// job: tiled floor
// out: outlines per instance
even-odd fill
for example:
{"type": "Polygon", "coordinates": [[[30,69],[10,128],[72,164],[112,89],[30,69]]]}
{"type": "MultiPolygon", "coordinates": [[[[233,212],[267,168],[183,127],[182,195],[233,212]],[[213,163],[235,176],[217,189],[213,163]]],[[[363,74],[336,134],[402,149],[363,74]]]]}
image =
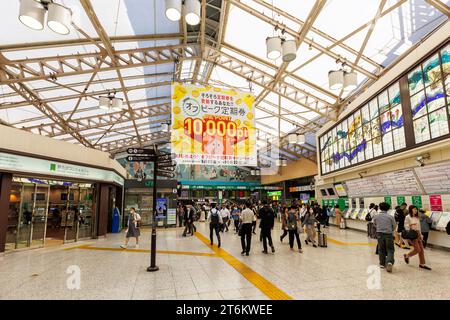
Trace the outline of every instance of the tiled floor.
{"type": "MultiPolygon", "coordinates": [[[[418,269],[418,257],[411,258],[410,266],[404,263],[402,254],[407,251],[400,249],[396,251],[394,272],[389,274],[379,268],[373,240],[368,240],[363,233],[333,228],[326,229],[330,240],[327,248],[314,248],[303,244],[304,254],[289,251],[287,236],[282,244],[279,239],[280,230],[278,224],[273,232],[276,254],[263,255],[259,235],[252,238],[252,251],[250,257],[240,256],[240,240],[231,230],[223,235],[223,255],[202,242],[199,237],[181,238],[181,229],[158,232],[158,250],[182,252],[186,254],[159,253],[157,257],[158,272],[150,273],[146,271],[151,255],[145,251],[150,249],[150,230],[144,230],[140,246],[141,252],[78,249],[66,250],[71,247],[82,245],[105,248],[117,248],[123,241],[124,234],[108,235],[106,239],[6,254],[0,258],[0,299],[241,299],[269,299],[267,286],[281,294],[297,299],[450,299],[450,253],[427,248],[426,255],[428,264],[433,268],[432,272],[418,269]],[[81,272],[80,289],[68,289],[67,282],[70,274],[66,273],[68,266],[79,266],[81,272]],[[250,268],[253,273],[264,278],[263,282],[253,280],[241,263],[250,268]],[[196,255],[195,253],[210,253],[211,256],[196,255]]],[[[197,223],[198,231],[205,236],[210,235],[204,223],[197,223]]],[[[135,246],[131,240],[131,249],[135,246]]]]}

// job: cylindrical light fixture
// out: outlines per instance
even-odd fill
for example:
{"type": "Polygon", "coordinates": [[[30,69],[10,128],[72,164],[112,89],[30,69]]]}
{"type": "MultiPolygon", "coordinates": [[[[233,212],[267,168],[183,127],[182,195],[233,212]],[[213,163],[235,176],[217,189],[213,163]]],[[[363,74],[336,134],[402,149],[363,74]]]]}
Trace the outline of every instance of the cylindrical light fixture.
{"type": "Polygon", "coordinates": [[[297,144],[305,144],[306,142],[306,138],[304,134],[299,134],[297,137],[297,144]]]}
{"type": "Polygon", "coordinates": [[[199,0],[185,0],[185,8],[186,12],[185,19],[187,24],[192,25],[197,25],[200,23],[201,5],[199,0]]]}
{"type": "Polygon", "coordinates": [[[343,88],[344,82],[344,71],[342,70],[333,70],[335,71],[330,71],[328,75],[329,81],[329,88],[332,90],[339,90],[343,88]]]}
{"type": "Polygon", "coordinates": [[[252,169],[251,171],[251,175],[254,176],[256,175],[256,170],[252,169]]]}
{"type": "Polygon", "coordinates": [[[282,167],[287,166],[287,159],[285,158],[280,158],[280,162],[282,167]]]}
{"type": "Polygon", "coordinates": [[[282,60],[285,62],[289,62],[295,60],[296,57],[296,53],[297,49],[295,40],[284,40],[282,43],[282,60]]]}
{"type": "Polygon", "coordinates": [[[269,59],[274,60],[278,59],[281,55],[282,44],[281,43],[281,38],[279,37],[268,37],[266,40],[267,56],[269,59]]]}
{"type": "Polygon", "coordinates": [[[169,132],[169,125],[171,124],[167,123],[162,123],[162,131],[165,132],[169,132]]]}
{"type": "Polygon", "coordinates": [[[99,108],[105,110],[109,110],[110,108],[110,101],[109,97],[101,96],[99,98],[99,108]]]}
{"type": "Polygon", "coordinates": [[[34,30],[42,30],[44,26],[45,15],[46,11],[44,7],[40,2],[33,0],[21,0],[20,2],[19,19],[23,24],[30,28],[34,30]]]}
{"type": "Polygon", "coordinates": [[[181,19],[182,5],[182,0],[166,0],[165,3],[166,7],[165,14],[168,19],[172,21],[178,21],[181,19]]]}
{"type": "Polygon", "coordinates": [[[357,73],[355,72],[345,72],[344,77],[344,91],[349,91],[354,90],[357,86],[357,73]]]}
{"type": "Polygon", "coordinates": [[[47,24],[50,29],[59,34],[66,35],[70,33],[70,27],[72,18],[72,14],[69,8],[56,3],[48,3],[48,15],[47,24]]]}
{"type": "Polygon", "coordinates": [[[122,109],[122,99],[118,98],[112,98],[111,102],[112,108],[115,111],[121,111],[122,109]]]}
{"type": "Polygon", "coordinates": [[[297,142],[297,133],[292,133],[288,135],[288,143],[291,144],[296,144],[297,142]]]}

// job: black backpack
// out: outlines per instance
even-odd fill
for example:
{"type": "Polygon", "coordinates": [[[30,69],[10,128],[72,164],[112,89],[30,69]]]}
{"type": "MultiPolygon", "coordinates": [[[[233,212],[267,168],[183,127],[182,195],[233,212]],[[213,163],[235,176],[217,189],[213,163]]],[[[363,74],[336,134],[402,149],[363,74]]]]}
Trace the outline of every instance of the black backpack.
{"type": "Polygon", "coordinates": [[[211,211],[211,224],[215,225],[219,224],[219,213],[217,209],[213,208],[211,211]]]}
{"type": "Polygon", "coordinates": [[[372,210],[370,210],[367,215],[366,214],[365,220],[369,222],[372,221],[372,217],[371,214],[372,210]]]}

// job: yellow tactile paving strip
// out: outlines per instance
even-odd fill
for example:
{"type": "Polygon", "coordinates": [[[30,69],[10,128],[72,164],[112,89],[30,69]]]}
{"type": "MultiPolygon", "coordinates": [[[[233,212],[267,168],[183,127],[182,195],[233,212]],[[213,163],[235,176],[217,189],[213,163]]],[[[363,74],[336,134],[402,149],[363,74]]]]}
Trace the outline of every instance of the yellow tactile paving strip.
{"type": "Polygon", "coordinates": [[[246,265],[224,250],[215,246],[211,246],[209,240],[199,232],[195,232],[195,236],[215,252],[217,256],[221,257],[223,259],[231,266],[261,291],[268,297],[273,300],[292,300],[293,298],[284,292],[269,281],[256,272],[246,265]]]}
{"type": "MultiPolygon", "coordinates": [[[[150,253],[151,251],[152,250],[138,249],[124,249],[120,248],[102,247],[96,247],[88,245],[80,245],[82,246],[78,246],[65,249],[66,250],[80,249],[85,250],[107,251],[120,252],[146,253],[150,253]]],[[[208,253],[194,252],[176,251],[160,250],[155,251],[160,254],[169,254],[182,255],[203,256],[212,257],[216,257],[218,256],[214,253],[208,253]]]]}
{"type": "Polygon", "coordinates": [[[327,238],[330,243],[331,243],[344,246],[376,246],[376,243],[366,242],[344,242],[328,237],[327,238]]]}

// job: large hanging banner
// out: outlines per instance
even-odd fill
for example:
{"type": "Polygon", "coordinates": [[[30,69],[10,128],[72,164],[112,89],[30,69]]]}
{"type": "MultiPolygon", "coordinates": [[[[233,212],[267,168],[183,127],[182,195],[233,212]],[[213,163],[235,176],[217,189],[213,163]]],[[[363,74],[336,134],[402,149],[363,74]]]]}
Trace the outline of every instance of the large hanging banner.
{"type": "Polygon", "coordinates": [[[240,92],[233,89],[224,89],[207,86],[197,86],[178,83],[173,83],[172,88],[172,124],[171,137],[172,153],[176,154],[176,164],[226,165],[257,166],[257,157],[254,118],[254,96],[249,93],[240,92]]]}

